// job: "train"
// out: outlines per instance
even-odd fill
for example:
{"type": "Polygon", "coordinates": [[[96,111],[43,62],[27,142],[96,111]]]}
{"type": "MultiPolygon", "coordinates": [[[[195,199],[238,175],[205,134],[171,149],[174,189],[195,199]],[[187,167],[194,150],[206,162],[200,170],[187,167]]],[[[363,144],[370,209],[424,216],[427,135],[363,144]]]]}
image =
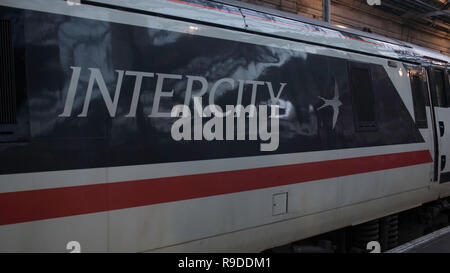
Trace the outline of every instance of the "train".
{"type": "Polygon", "coordinates": [[[0,252],[68,252],[68,247],[76,245],[81,252],[259,252],[295,241],[380,218],[450,196],[450,164],[450,115],[449,56],[413,44],[235,1],[177,0],[32,0],[0,0],[0,252]],[[243,108],[243,115],[234,115],[243,108]]]}

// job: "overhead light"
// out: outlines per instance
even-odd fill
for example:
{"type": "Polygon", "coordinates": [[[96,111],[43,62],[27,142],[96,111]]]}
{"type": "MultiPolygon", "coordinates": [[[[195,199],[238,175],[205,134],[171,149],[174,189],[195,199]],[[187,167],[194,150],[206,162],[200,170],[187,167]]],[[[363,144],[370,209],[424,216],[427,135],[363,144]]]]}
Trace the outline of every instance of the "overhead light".
{"type": "Polygon", "coordinates": [[[342,28],[347,29],[348,27],[338,24],[336,26],[340,28],[342,28]]]}
{"type": "Polygon", "coordinates": [[[194,26],[190,26],[188,27],[188,31],[190,34],[194,34],[199,28],[200,27],[194,26]]]}
{"type": "Polygon", "coordinates": [[[67,5],[71,6],[80,5],[81,5],[80,0],[68,0],[66,1],[67,5]]]}

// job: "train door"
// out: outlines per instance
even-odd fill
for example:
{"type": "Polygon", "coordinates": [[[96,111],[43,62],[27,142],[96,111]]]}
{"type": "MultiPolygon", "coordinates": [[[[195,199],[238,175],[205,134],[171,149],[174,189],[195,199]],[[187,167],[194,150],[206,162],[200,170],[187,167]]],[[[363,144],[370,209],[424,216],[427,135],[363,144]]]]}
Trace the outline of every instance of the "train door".
{"type": "Polygon", "coordinates": [[[450,182],[450,158],[450,92],[449,87],[448,72],[445,68],[439,67],[428,67],[428,74],[431,97],[431,100],[433,105],[435,120],[435,139],[437,147],[437,151],[436,155],[438,155],[437,160],[435,160],[435,181],[439,181],[441,183],[450,182]]]}
{"type": "MultiPolygon", "coordinates": [[[[412,102],[413,104],[413,113],[416,126],[418,128],[426,143],[426,147],[430,150],[433,158],[438,158],[437,152],[438,148],[435,140],[437,137],[434,132],[435,130],[433,109],[431,105],[426,69],[419,65],[404,64],[410,82],[412,102]]],[[[429,171],[429,175],[430,181],[434,181],[434,175],[436,172],[433,166],[429,171]]]]}

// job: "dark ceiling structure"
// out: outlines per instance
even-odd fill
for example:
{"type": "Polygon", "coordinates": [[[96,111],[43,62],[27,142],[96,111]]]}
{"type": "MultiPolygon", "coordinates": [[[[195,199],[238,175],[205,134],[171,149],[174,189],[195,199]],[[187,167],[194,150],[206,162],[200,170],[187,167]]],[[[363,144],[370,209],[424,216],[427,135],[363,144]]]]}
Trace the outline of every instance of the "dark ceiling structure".
{"type": "MultiPolygon", "coordinates": [[[[377,8],[389,13],[395,14],[405,20],[405,23],[410,22],[414,22],[434,28],[438,30],[446,32],[448,34],[450,30],[450,0],[381,0],[381,5],[375,6],[377,8]]],[[[367,0],[361,0],[359,1],[367,2],[367,0]]]]}

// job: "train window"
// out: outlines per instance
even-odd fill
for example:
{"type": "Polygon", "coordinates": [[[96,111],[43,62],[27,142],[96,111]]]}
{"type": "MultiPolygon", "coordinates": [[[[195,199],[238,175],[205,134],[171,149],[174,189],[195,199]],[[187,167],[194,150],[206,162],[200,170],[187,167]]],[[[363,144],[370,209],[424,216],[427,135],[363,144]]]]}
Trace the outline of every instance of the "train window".
{"type": "Polygon", "coordinates": [[[448,85],[450,89],[450,70],[447,70],[448,81],[448,85]]]}
{"type": "Polygon", "coordinates": [[[410,79],[412,96],[413,102],[414,112],[416,124],[418,128],[427,128],[426,105],[427,98],[426,94],[427,90],[422,71],[417,69],[408,68],[408,72],[410,79]]]}
{"type": "Polygon", "coordinates": [[[16,96],[14,82],[14,57],[12,44],[11,25],[9,21],[5,20],[0,20],[0,51],[1,55],[0,62],[0,125],[7,125],[16,124],[16,96]]]}
{"type": "Polygon", "coordinates": [[[434,69],[432,71],[434,97],[433,95],[433,102],[436,106],[443,107],[448,107],[447,95],[445,91],[445,88],[444,73],[442,70],[434,69]]]}
{"type": "Polygon", "coordinates": [[[446,90],[447,100],[448,106],[450,106],[450,73],[449,75],[450,71],[448,69],[446,72],[447,78],[446,76],[447,81],[445,85],[446,86],[446,90]]]}
{"type": "Polygon", "coordinates": [[[353,104],[356,126],[356,130],[360,131],[375,130],[377,129],[375,110],[375,103],[374,96],[372,88],[372,83],[371,79],[370,68],[368,65],[357,63],[350,63],[350,80],[352,91],[352,96],[353,104]]]}
{"type": "Polygon", "coordinates": [[[448,93],[450,93],[450,70],[447,70],[447,74],[448,78],[447,76],[448,82],[447,81],[448,85],[447,85],[449,89],[448,91],[447,89],[448,93]]]}

